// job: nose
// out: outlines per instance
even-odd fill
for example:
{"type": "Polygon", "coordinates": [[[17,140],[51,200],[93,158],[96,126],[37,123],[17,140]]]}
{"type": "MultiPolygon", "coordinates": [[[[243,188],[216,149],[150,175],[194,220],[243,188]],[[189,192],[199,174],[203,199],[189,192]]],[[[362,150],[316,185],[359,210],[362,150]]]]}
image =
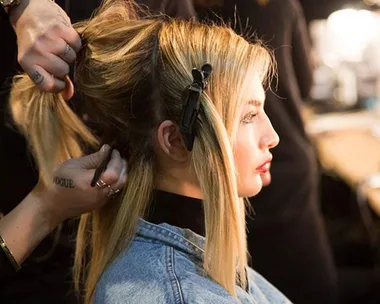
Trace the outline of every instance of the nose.
{"type": "Polygon", "coordinates": [[[268,117],[266,123],[267,123],[266,130],[260,141],[260,148],[265,149],[271,149],[277,146],[278,145],[280,140],[278,135],[274,128],[273,127],[268,117]]]}

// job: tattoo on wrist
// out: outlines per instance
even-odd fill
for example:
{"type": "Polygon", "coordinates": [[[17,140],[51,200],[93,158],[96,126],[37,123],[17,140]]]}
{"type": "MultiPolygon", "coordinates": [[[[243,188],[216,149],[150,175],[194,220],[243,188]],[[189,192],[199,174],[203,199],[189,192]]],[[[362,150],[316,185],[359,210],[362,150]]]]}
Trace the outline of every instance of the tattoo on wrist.
{"type": "Polygon", "coordinates": [[[37,84],[37,85],[42,83],[44,79],[44,75],[43,77],[38,71],[36,71],[32,73],[31,78],[34,83],[37,84]]]}
{"type": "Polygon", "coordinates": [[[62,187],[69,188],[75,188],[74,185],[74,181],[72,179],[64,178],[56,176],[54,176],[53,180],[54,184],[55,184],[62,187]]]}

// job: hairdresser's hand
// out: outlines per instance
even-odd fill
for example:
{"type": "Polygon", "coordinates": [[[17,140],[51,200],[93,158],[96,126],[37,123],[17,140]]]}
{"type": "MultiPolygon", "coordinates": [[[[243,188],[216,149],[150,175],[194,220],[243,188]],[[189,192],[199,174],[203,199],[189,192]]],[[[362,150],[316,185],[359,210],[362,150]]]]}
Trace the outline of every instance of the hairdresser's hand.
{"type": "Polygon", "coordinates": [[[90,155],[75,159],[68,160],[62,164],[55,170],[53,180],[53,187],[47,188],[42,186],[38,187],[33,191],[40,197],[42,213],[45,213],[52,225],[55,225],[63,220],[83,214],[102,207],[111,198],[109,194],[117,190],[121,191],[125,184],[127,179],[126,168],[126,162],[120,156],[118,150],[113,150],[111,158],[106,170],[100,178],[107,186],[100,187],[98,186],[92,187],[90,186],[95,170],[101,162],[109,153],[109,146],[105,145],[101,150],[90,155]]]}
{"type": "Polygon", "coordinates": [[[69,73],[69,63],[75,62],[76,54],[81,48],[81,41],[79,36],[72,26],[69,18],[65,12],[56,4],[50,0],[21,0],[20,5],[10,10],[10,20],[16,32],[18,45],[18,60],[21,66],[39,88],[43,91],[56,93],[61,92],[65,99],[71,98],[73,94],[73,87],[72,83],[67,76],[69,73]]]}

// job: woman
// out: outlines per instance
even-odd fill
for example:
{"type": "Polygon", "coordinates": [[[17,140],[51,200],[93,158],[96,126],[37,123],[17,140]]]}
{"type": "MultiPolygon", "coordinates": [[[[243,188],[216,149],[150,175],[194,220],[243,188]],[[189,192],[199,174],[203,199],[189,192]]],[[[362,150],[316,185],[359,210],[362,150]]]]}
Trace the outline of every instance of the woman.
{"type": "MultiPolygon", "coordinates": [[[[245,230],[245,206],[243,198],[257,194],[262,186],[260,175],[267,167],[271,159],[270,149],[277,145],[278,137],[263,110],[264,94],[263,84],[270,70],[271,58],[266,50],[258,44],[251,44],[227,28],[203,25],[186,21],[137,18],[131,3],[126,1],[106,1],[93,19],[76,25],[83,40],[83,47],[76,64],[76,86],[91,106],[93,119],[104,132],[100,141],[112,144],[128,162],[128,179],[121,197],[113,203],[82,217],[78,234],[75,271],[77,286],[84,277],[85,303],[258,303],[288,303],[287,299],[264,279],[247,267],[247,250],[245,230]]],[[[27,76],[16,80],[11,96],[11,104],[15,120],[30,139],[45,185],[49,183],[55,162],[81,154],[79,143],[96,144],[96,140],[65,103],[61,96],[38,92],[27,76]]]]}
{"type": "Polygon", "coordinates": [[[312,64],[310,56],[311,48],[305,20],[301,6],[297,0],[234,0],[214,1],[213,11],[204,8],[209,8],[207,0],[197,0],[197,10],[203,18],[220,19],[227,21],[237,19],[242,26],[235,26],[238,33],[249,28],[273,50],[278,69],[278,79],[271,84],[275,91],[267,91],[265,109],[274,127],[278,132],[281,142],[272,152],[274,157],[270,172],[263,176],[266,182],[271,184],[249,201],[257,214],[256,219],[247,218],[249,252],[252,254],[252,265],[295,303],[327,303],[337,304],[337,273],[319,205],[319,176],[316,155],[304,128],[300,110],[307,99],[312,85],[312,64]],[[268,20],[277,20],[269,23],[268,20]]]}

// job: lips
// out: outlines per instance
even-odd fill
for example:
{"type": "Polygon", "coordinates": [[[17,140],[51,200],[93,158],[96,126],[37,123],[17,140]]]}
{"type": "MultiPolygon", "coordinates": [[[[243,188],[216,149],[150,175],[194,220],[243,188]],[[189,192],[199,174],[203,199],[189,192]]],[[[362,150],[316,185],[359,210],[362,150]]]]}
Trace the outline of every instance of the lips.
{"type": "Polygon", "coordinates": [[[256,168],[256,171],[261,174],[265,173],[269,171],[272,159],[272,156],[270,156],[263,164],[256,168]]]}

